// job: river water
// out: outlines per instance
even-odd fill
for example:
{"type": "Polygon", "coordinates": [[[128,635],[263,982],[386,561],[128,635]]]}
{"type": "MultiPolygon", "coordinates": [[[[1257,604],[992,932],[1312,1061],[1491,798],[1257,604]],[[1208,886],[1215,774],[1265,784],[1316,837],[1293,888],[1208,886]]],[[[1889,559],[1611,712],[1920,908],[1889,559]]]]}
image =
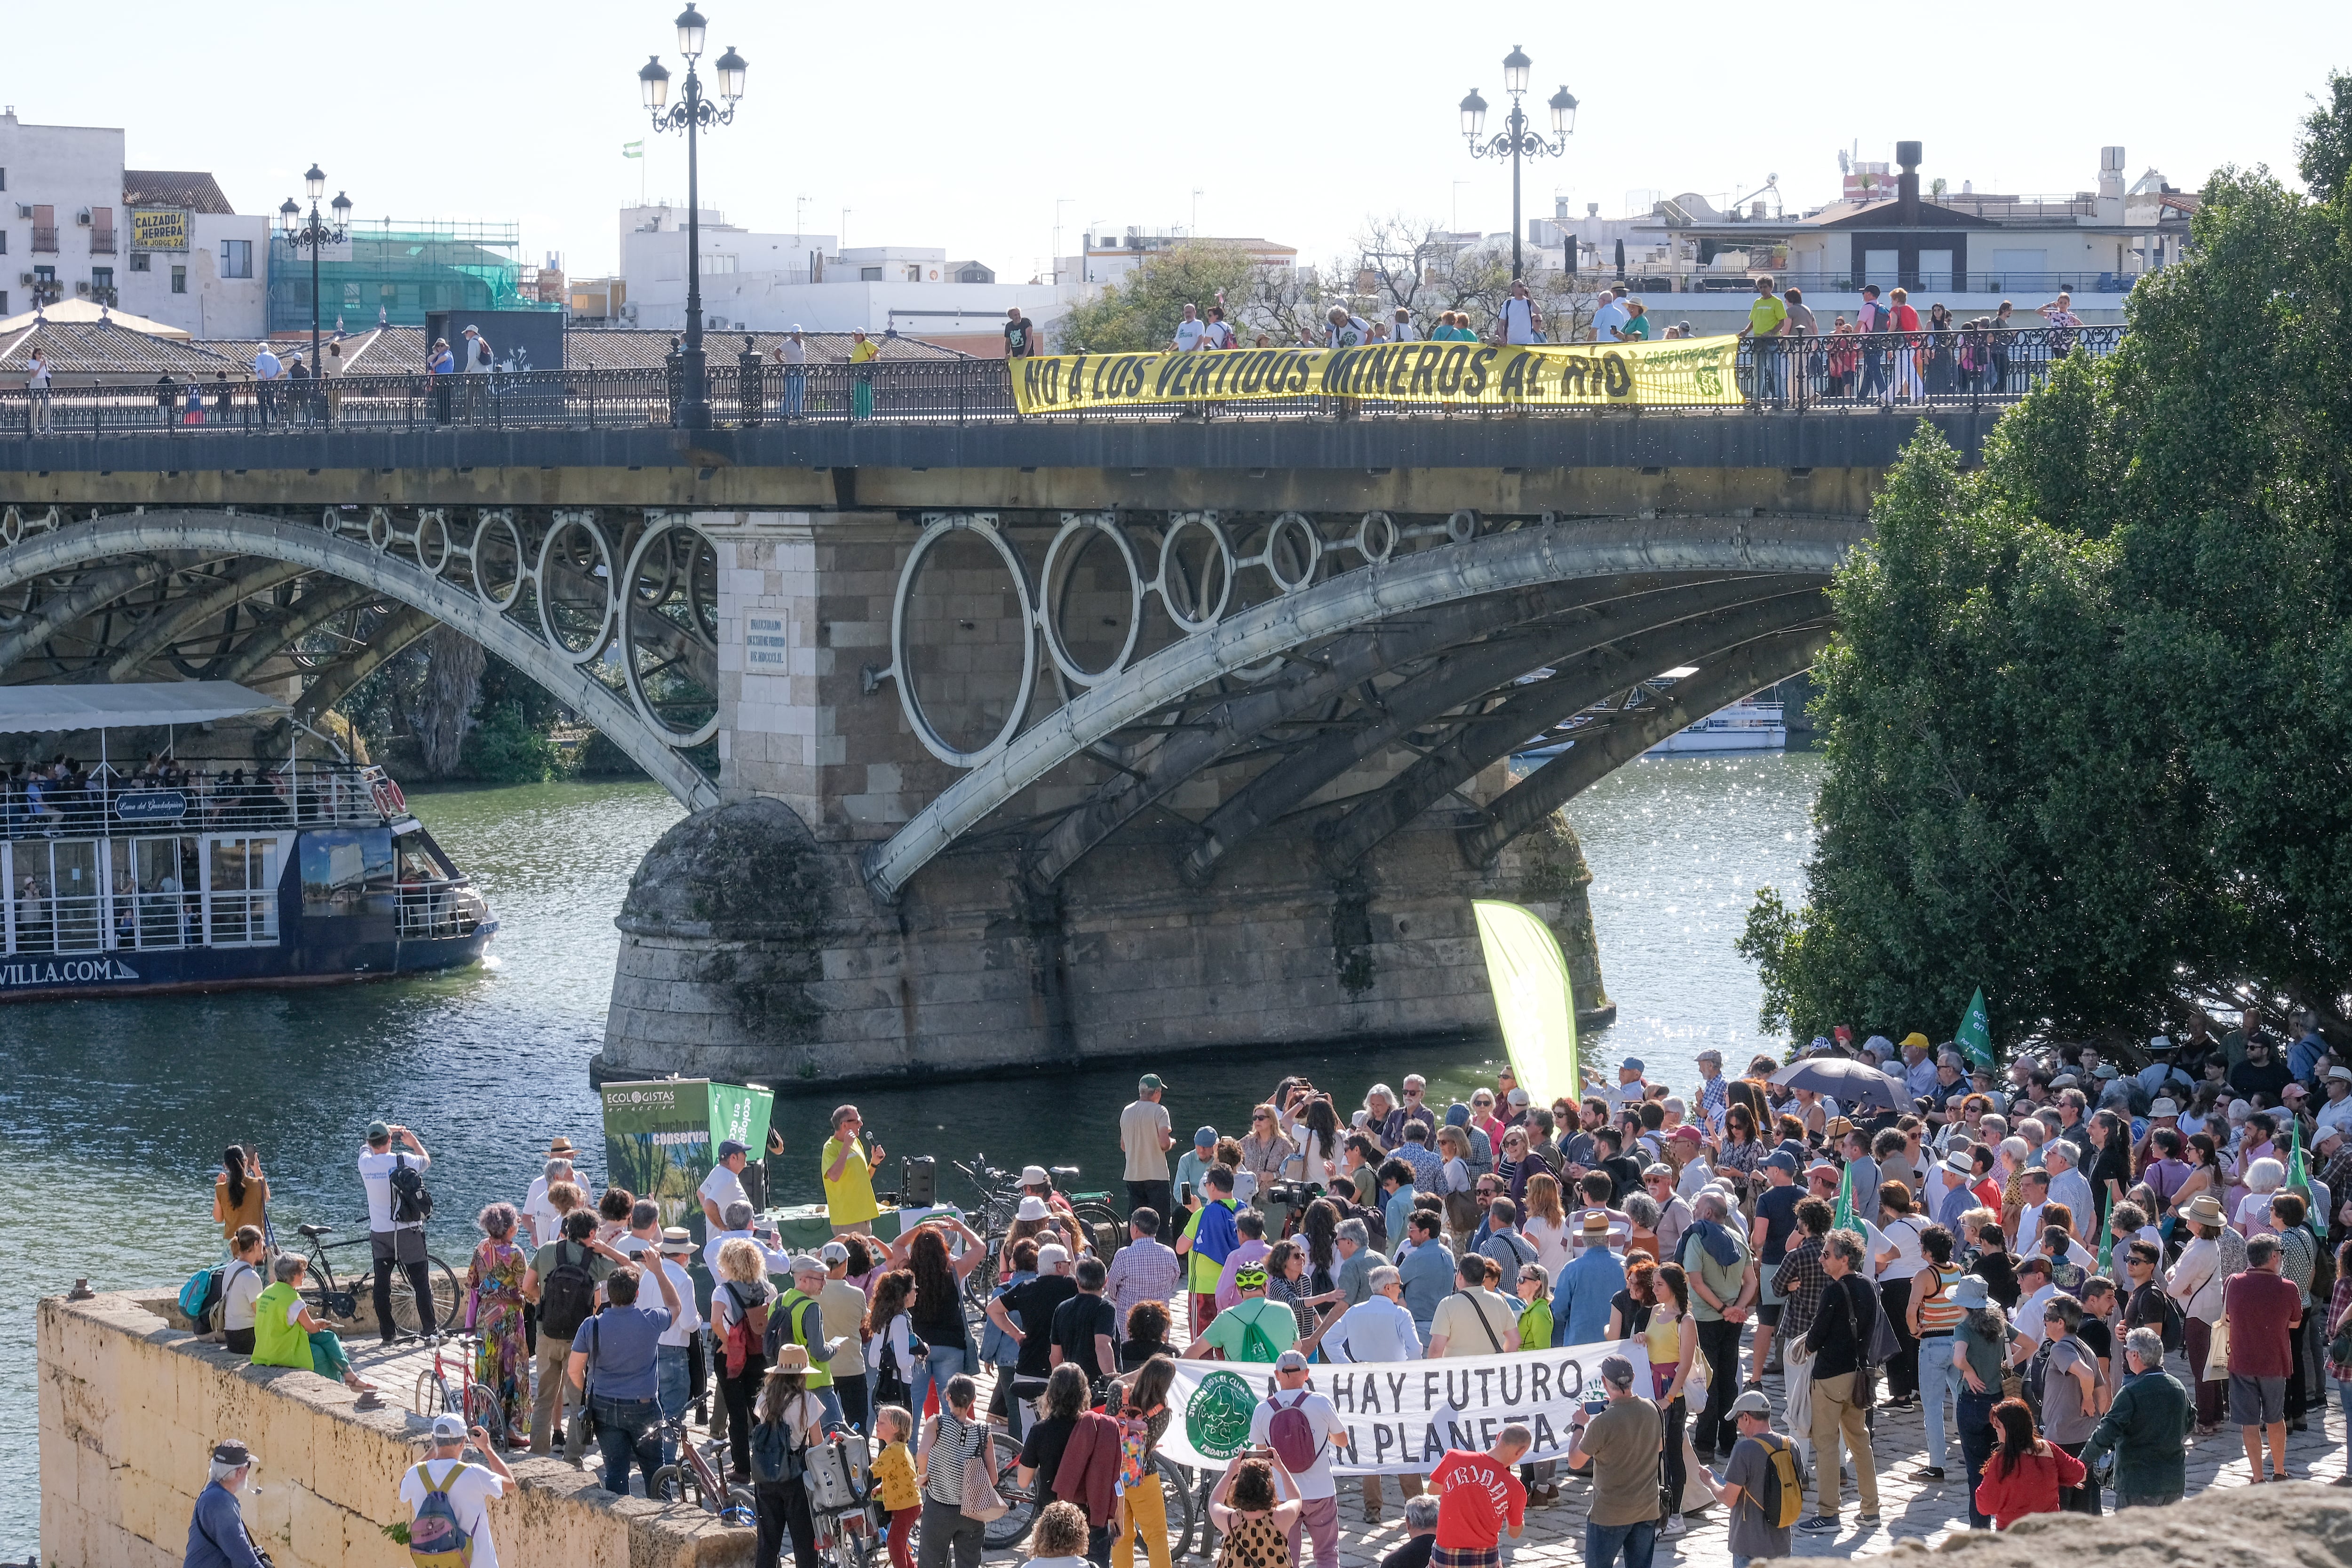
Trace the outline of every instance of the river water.
{"type": "MultiPolygon", "coordinates": [[[[589,1153],[589,1175],[602,1176],[597,1103],[585,1067],[601,1044],[616,937],[611,922],[637,861],[680,809],[652,784],[553,784],[417,793],[411,803],[462,868],[476,877],[503,925],[491,966],[457,974],[310,992],[21,1005],[0,1011],[0,1163],[18,1192],[0,1211],[0,1253],[12,1275],[0,1300],[0,1469],[28,1483],[0,1489],[0,1558],[18,1562],[37,1545],[34,1300],[86,1277],[96,1289],[173,1288],[218,1256],[209,1176],[226,1143],[259,1144],[281,1236],[303,1220],[365,1232],[353,1161],[366,1123],[379,1117],[414,1126],[435,1158],[435,1252],[462,1271],[480,1205],[520,1198],[549,1135],[565,1131],[589,1153]]],[[[1797,885],[1821,764],[1808,754],[1653,759],[1622,770],[1579,798],[1572,815],[1591,863],[1604,979],[1620,1017],[1587,1051],[1642,1057],[1654,1077],[1687,1084],[1697,1051],[1713,1045],[1736,1067],[1756,1047],[1757,981],[1730,947],[1755,887],[1797,885]]],[[[894,1152],[1019,1163],[1079,1163],[1089,1184],[1115,1185],[1116,1110],[1132,1096],[1134,1064],[1110,1064],[1056,1079],[1056,1115],[1036,1117],[1031,1079],[858,1091],[871,1134],[894,1152]]],[[[1371,1082],[1421,1071],[1442,1099],[1490,1078],[1499,1048],[1462,1043],[1243,1058],[1234,1054],[1162,1063],[1178,1128],[1240,1125],[1247,1104],[1289,1071],[1355,1097],[1371,1082]]],[[[783,1101],[777,1121],[791,1150],[814,1150],[835,1095],[783,1101]]],[[[793,1203],[816,1196],[814,1156],[805,1180],[780,1194],[793,1203]]]]}

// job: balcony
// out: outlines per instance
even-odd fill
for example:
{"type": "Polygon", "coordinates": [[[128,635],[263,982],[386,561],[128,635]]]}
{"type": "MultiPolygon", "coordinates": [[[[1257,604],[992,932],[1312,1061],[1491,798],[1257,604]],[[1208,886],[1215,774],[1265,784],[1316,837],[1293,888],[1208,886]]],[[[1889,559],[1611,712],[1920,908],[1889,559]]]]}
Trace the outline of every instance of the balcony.
{"type": "Polygon", "coordinates": [[[89,251],[91,255],[113,256],[118,253],[115,233],[110,230],[105,232],[93,231],[90,237],[89,251]]]}
{"type": "Polygon", "coordinates": [[[58,254],[58,227],[51,226],[35,226],[31,231],[31,249],[34,254],[58,254]]]}

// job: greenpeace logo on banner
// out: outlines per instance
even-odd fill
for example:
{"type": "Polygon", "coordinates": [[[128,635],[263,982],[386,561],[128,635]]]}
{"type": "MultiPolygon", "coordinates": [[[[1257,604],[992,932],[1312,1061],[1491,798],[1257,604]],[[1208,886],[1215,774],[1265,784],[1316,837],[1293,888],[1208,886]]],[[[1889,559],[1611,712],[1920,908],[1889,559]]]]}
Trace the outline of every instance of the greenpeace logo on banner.
{"type": "MultiPolygon", "coordinates": [[[[1565,1455],[1576,1407],[1604,1398],[1598,1372],[1603,1358],[1619,1353],[1633,1363],[1637,1393],[1649,1390],[1648,1363],[1642,1341],[1625,1341],[1536,1352],[1389,1363],[1316,1363],[1307,1385],[1327,1397],[1348,1428],[1348,1438],[1333,1447],[1334,1473],[1426,1473],[1448,1449],[1485,1450],[1505,1425],[1516,1421],[1528,1426],[1533,1436],[1530,1462],[1565,1455]]],[[[1226,1363],[1180,1362],[1170,1402],[1183,1418],[1171,1426],[1162,1446],[1179,1463],[1221,1466],[1246,1446],[1256,1406],[1276,1389],[1271,1368],[1226,1363]]]]}
{"type": "Polygon", "coordinates": [[[21,986],[86,983],[104,981],[139,981],[142,977],[134,968],[118,959],[101,958],[89,960],[22,962],[0,965],[0,985],[21,986]]]}

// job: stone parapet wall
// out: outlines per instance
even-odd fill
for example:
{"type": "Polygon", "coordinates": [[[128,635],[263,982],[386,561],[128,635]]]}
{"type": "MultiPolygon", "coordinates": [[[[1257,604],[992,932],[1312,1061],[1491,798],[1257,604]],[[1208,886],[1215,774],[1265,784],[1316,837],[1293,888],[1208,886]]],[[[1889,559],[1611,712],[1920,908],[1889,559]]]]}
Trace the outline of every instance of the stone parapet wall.
{"type": "MultiPolygon", "coordinates": [[[[173,1568],[183,1561],[194,1500],[206,1483],[210,1447],[224,1437],[242,1437],[260,1459],[257,1491],[242,1500],[248,1530],[280,1568],[405,1568],[408,1554],[381,1531],[408,1516],[397,1495],[404,1470],[417,1458],[425,1424],[404,1411],[406,1390],[384,1390],[385,1409],[356,1413],[351,1390],[304,1370],[257,1367],[172,1324],[166,1302],[103,1293],[83,1301],[49,1297],[37,1303],[39,1477],[42,1520],[40,1561],[53,1568],[173,1568]]],[[[723,1529],[700,1511],[610,1497],[588,1475],[555,1459],[514,1460],[520,1486],[491,1508],[491,1531],[502,1568],[738,1568],[753,1555],[751,1531],[723,1529]]]]}

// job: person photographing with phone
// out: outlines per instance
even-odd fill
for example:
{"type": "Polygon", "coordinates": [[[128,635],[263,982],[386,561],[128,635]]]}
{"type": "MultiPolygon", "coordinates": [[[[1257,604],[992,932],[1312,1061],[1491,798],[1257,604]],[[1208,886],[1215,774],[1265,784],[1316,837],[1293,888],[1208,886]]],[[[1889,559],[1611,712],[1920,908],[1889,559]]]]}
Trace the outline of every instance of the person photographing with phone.
{"type": "MultiPolygon", "coordinates": [[[[1658,1405],[1635,1392],[1635,1371],[1628,1358],[1612,1354],[1601,1361],[1600,1373],[1604,1398],[1597,1410],[1588,1402],[1575,1415],[1566,1463],[1572,1471],[1591,1464],[1593,1479],[1585,1531],[1585,1568],[1612,1568],[1622,1556],[1626,1568],[1650,1568],[1655,1552],[1660,1503],[1659,1477],[1664,1427],[1658,1405]]],[[[1435,1568],[1462,1568],[1457,1564],[1438,1564],[1435,1568]]],[[[1444,1525],[1441,1520],[1441,1552],[1444,1549],[1444,1525]]]]}

